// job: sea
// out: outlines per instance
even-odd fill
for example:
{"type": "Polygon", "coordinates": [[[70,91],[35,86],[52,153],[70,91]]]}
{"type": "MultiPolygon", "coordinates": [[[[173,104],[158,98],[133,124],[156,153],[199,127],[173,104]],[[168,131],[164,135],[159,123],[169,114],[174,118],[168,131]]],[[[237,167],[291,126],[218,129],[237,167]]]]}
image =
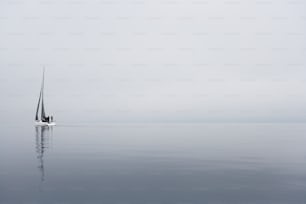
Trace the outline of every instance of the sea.
{"type": "Polygon", "coordinates": [[[27,124],[2,124],[0,128],[0,204],[102,204],[240,204],[299,204],[306,203],[306,124],[300,123],[138,123],[60,124],[54,127],[37,127],[27,124]]]}

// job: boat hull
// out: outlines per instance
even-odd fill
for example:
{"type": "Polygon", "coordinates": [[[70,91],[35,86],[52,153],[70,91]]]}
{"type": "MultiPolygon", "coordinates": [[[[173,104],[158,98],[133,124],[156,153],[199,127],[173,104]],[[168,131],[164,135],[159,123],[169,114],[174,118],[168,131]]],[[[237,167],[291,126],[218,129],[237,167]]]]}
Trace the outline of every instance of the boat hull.
{"type": "Polygon", "coordinates": [[[40,121],[35,121],[34,124],[36,126],[54,126],[57,124],[54,122],[49,122],[51,123],[40,121]]]}

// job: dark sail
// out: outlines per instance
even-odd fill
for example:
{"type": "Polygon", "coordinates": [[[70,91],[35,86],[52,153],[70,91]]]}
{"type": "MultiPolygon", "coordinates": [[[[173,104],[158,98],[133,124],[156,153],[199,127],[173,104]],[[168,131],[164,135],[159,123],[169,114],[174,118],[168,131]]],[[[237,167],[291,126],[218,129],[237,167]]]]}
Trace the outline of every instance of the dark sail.
{"type": "Polygon", "coordinates": [[[46,70],[43,70],[43,77],[42,86],[41,93],[42,99],[42,103],[41,116],[41,120],[45,122],[46,120],[45,110],[44,105],[43,90],[44,92],[44,71],[46,70]]]}
{"type": "Polygon", "coordinates": [[[38,117],[39,107],[41,99],[41,94],[42,94],[40,90],[40,94],[38,102],[36,111],[35,120],[38,121],[38,117]]]}
{"type": "Polygon", "coordinates": [[[41,87],[39,98],[36,111],[35,120],[38,121],[39,120],[38,115],[39,110],[40,102],[42,98],[43,91],[44,85],[44,69],[43,71],[43,78],[42,82],[41,87]]]}

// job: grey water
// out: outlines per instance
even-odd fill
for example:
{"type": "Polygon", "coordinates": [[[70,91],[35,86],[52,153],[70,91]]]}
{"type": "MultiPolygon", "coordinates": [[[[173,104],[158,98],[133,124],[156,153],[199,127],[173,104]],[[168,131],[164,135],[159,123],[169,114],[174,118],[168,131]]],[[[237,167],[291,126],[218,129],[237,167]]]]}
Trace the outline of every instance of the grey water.
{"type": "Polygon", "coordinates": [[[298,204],[306,202],[306,125],[290,123],[285,124],[269,123],[184,123],[126,124],[115,123],[111,124],[81,125],[60,125],[53,127],[37,127],[26,125],[7,125],[0,128],[0,204],[31,203],[119,203],[143,204],[147,203],[162,204],[187,203],[191,204],[214,203],[298,204]]]}

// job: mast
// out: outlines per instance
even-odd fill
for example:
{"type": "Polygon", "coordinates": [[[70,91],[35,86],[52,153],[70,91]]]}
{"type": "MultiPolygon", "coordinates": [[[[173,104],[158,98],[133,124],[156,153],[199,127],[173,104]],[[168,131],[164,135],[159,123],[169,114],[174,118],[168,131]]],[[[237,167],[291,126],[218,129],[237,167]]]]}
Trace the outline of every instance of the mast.
{"type": "Polygon", "coordinates": [[[43,98],[44,100],[43,96],[44,86],[44,78],[45,68],[43,68],[43,78],[41,92],[42,107],[41,112],[41,120],[44,121],[46,117],[45,116],[44,102],[43,98]]]}
{"type": "Polygon", "coordinates": [[[40,103],[42,96],[43,87],[44,81],[44,69],[43,71],[43,78],[40,92],[39,97],[39,98],[36,111],[35,120],[38,121],[39,117],[38,119],[38,115],[40,103]]]}

